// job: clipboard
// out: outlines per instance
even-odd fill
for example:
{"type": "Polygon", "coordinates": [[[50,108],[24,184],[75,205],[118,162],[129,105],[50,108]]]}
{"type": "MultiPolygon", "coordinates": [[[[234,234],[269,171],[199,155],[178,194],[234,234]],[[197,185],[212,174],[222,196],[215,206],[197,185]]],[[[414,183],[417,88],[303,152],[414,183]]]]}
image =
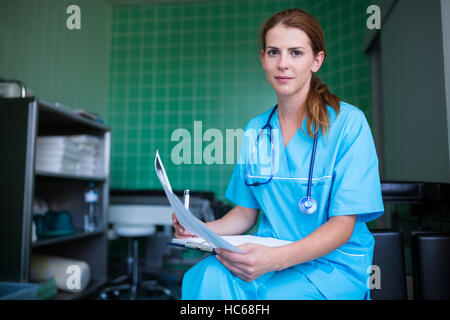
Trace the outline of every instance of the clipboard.
{"type": "Polygon", "coordinates": [[[197,250],[213,254],[214,255],[216,255],[215,248],[208,246],[204,246],[198,243],[189,243],[189,242],[184,244],[170,241],[166,243],[168,245],[177,247],[185,249],[197,250]]]}
{"type": "MultiPolygon", "coordinates": [[[[230,243],[235,246],[239,246],[248,243],[250,243],[267,246],[268,247],[276,247],[290,244],[292,241],[277,239],[270,237],[262,237],[250,235],[237,235],[233,236],[223,236],[224,240],[228,241],[230,243]]],[[[199,237],[193,237],[189,238],[174,238],[165,244],[182,248],[189,249],[199,250],[215,254],[216,245],[203,239],[199,237]]]]}

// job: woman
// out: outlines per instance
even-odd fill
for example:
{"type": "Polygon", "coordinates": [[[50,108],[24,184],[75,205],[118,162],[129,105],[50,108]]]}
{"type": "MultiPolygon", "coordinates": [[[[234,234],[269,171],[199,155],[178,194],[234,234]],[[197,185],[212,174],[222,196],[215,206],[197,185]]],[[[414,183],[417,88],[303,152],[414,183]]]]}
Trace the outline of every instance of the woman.
{"type": "MultiPolygon", "coordinates": [[[[210,256],[198,263],[185,274],[182,286],[182,299],[369,299],[369,291],[367,283],[372,262],[374,240],[365,223],[382,215],[384,211],[381,195],[377,157],[370,129],[364,115],[358,108],[341,101],[313,74],[319,70],[326,57],[323,33],[318,21],[309,14],[299,9],[291,9],[276,14],[265,23],[262,30],[261,63],[270,84],[276,92],[277,105],[250,121],[245,130],[261,130],[268,122],[275,132],[280,132],[279,139],[274,138],[276,167],[273,173],[260,175],[262,165],[248,162],[252,159],[252,146],[244,143],[241,152],[246,161],[236,166],[225,196],[237,205],[221,219],[207,223],[208,227],[220,235],[243,234],[253,227],[261,209],[263,213],[256,235],[293,241],[288,245],[273,248],[251,244],[240,246],[244,253],[237,253],[218,248],[215,256],[210,256]],[[310,165],[314,164],[311,182],[311,195],[317,202],[316,213],[299,211],[299,202],[308,192],[310,165]],[[312,160],[313,148],[316,156],[312,160]]],[[[190,236],[173,216],[176,237],[190,236]]],[[[308,202],[307,210],[313,202],[308,202]]]]}

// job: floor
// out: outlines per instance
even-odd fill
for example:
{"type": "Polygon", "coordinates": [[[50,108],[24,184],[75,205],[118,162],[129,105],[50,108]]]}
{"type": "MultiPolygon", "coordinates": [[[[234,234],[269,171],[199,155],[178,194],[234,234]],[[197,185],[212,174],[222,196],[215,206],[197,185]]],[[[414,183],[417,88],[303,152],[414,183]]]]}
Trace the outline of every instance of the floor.
{"type": "Polygon", "coordinates": [[[159,275],[147,274],[143,276],[143,280],[139,281],[136,296],[133,296],[130,287],[131,280],[125,278],[117,283],[108,285],[101,291],[91,297],[94,300],[179,300],[181,297],[181,281],[179,276],[167,275],[159,275]]]}
{"type": "Polygon", "coordinates": [[[408,300],[413,300],[413,280],[412,275],[407,275],[406,278],[407,290],[407,294],[408,300]]]}

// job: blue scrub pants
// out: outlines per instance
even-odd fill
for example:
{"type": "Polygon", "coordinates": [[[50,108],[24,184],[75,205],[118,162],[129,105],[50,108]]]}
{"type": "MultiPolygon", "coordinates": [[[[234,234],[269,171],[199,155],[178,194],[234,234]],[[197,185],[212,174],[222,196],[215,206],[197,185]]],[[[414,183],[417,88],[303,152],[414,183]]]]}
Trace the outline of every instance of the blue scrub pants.
{"type": "Polygon", "coordinates": [[[271,272],[263,275],[251,282],[247,282],[235,276],[212,255],[211,255],[195,265],[184,275],[182,286],[182,300],[257,300],[261,299],[266,300],[323,300],[325,298],[304,274],[292,268],[277,272],[271,272]]]}

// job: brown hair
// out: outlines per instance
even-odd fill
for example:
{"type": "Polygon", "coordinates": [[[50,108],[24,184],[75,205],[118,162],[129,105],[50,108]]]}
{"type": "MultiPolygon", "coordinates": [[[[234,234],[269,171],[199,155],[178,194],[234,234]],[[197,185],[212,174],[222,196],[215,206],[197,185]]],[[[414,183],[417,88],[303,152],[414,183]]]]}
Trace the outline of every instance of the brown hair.
{"type": "MultiPolygon", "coordinates": [[[[309,39],[314,55],[317,55],[320,51],[324,51],[324,61],[326,57],[326,52],[323,31],[318,21],[310,14],[300,9],[289,9],[278,13],[271,17],[263,26],[261,31],[262,49],[265,50],[266,46],[266,36],[268,31],[281,23],[286,27],[297,28],[306,33],[309,39]]],[[[324,134],[329,129],[330,123],[327,103],[339,114],[340,108],[340,98],[330,92],[326,84],[323,84],[319,78],[313,75],[311,79],[309,92],[305,102],[305,109],[307,117],[307,131],[310,136],[314,136],[312,129],[312,124],[315,123],[316,129],[320,126],[324,134]]],[[[299,122],[301,119],[301,114],[299,114],[299,122]]]]}

